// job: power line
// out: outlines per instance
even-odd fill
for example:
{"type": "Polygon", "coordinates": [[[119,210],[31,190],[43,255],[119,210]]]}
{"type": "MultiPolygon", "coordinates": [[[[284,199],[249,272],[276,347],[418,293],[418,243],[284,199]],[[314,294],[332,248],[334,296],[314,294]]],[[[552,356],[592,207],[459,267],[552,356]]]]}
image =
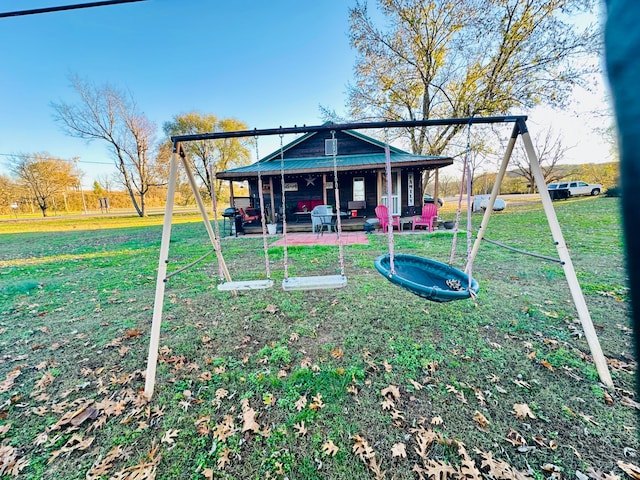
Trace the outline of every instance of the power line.
{"type": "MultiPolygon", "coordinates": [[[[106,165],[114,165],[114,163],[112,162],[88,161],[90,160],[79,160],[76,162],[81,163],[89,164],[106,165]]],[[[18,157],[22,155],[20,154],[16,154],[0,153],[0,156],[11,157],[18,157]]],[[[62,160],[75,162],[75,160],[71,159],[62,159],[62,160]]]]}
{"type": "Polygon", "coordinates": [[[117,4],[131,3],[136,2],[145,1],[147,0],[105,0],[101,1],[79,4],[58,6],[54,7],[49,7],[34,9],[0,13],[0,18],[7,17],[11,17],[45,13],[60,11],[79,9],[112,5],[117,4]]]}

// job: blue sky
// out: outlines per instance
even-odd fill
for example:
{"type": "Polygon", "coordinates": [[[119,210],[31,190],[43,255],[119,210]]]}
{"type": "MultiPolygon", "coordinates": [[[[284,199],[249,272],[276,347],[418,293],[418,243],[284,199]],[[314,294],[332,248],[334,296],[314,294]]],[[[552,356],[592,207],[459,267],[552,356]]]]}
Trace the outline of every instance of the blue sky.
{"type": "MultiPolygon", "coordinates": [[[[100,143],[89,144],[65,135],[54,121],[51,102],[74,102],[78,99],[70,86],[69,75],[73,73],[98,85],[107,83],[131,92],[142,110],[158,127],[160,136],[162,124],[177,114],[193,111],[237,118],[253,129],[321,123],[319,104],[345,114],[346,88],[352,77],[355,55],[348,42],[348,9],[353,0],[323,0],[304,2],[289,0],[236,0],[229,2],[209,0],[148,0],[144,2],[0,19],[0,173],[7,173],[7,154],[43,152],[62,158],[80,157],[80,167],[85,172],[84,185],[89,188],[96,175],[115,172],[105,146],[100,143]]],[[[584,147],[592,158],[587,161],[604,161],[588,141],[592,135],[579,114],[570,111],[562,122],[568,136],[584,147]]],[[[1,0],[1,12],[86,2],[88,0],[1,0]]],[[[277,148],[277,138],[261,139],[260,152],[263,156],[277,148]]],[[[533,125],[545,125],[559,114],[532,114],[533,125]]],[[[601,98],[588,93],[586,102],[600,102],[601,98]]],[[[580,153],[573,149],[574,161],[585,161],[580,153]]]]}
{"type": "MultiPolygon", "coordinates": [[[[290,0],[262,1],[236,0],[229,2],[206,0],[148,0],[144,2],[0,19],[0,106],[0,154],[46,151],[61,158],[80,157],[80,166],[88,175],[84,182],[89,184],[96,173],[113,171],[105,146],[98,144],[87,146],[85,142],[65,135],[53,119],[52,101],[76,102],[76,96],[70,87],[69,74],[73,73],[100,85],[106,83],[130,91],[145,114],[161,128],[163,123],[178,114],[196,110],[223,118],[232,117],[242,120],[252,128],[261,128],[320,123],[320,103],[342,113],[355,56],[348,43],[348,2],[344,0],[327,0],[304,2],[290,0]],[[89,164],[85,162],[104,162],[110,165],[89,164]]],[[[3,0],[0,5],[3,12],[83,2],[76,0],[3,0]]],[[[273,142],[264,142],[259,151],[263,155],[274,149],[273,142]]],[[[0,156],[0,173],[6,173],[6,156],[0,156]]]]}

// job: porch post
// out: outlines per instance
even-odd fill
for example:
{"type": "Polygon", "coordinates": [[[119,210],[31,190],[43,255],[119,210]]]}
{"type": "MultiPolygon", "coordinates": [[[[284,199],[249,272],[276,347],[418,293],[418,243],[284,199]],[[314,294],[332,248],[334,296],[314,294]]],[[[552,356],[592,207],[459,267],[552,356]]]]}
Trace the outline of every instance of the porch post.
{"type": "MultiPolygon", "coordinates": [[[[439,168],[436,168],[434,174],[434,203],[435,203],[438,208],[439,206],[438,202],[439,194],[439,168]]],[[[423,195],[424,197],[424,193],[423,191],[423,195]]]]}
{"type": "MultiPolygon", "coordinates": [[[[323,173],[322,175],[322,179],[323,199],[323,204],[326,205],[327,205],[327,188],[326,173],[323,173]]],[[[334,184],[334,188],[335,190],[335,186],[334,184]]]]}
{"type": "Polygon", "coordinates": [[[233,184],[233,180],[229,180],[230,198],[230,207],[232,207],[232,209],[235,205],[234,193],[233,184]]]}
{"type": "Polygon", "coordinates": [[[270,211],[271,209],[270,218],[270,223],[276,224],[275,215],[275,202],[274,198],[273,181],[273,177],[269,178],[270,201],[270,211]]]}

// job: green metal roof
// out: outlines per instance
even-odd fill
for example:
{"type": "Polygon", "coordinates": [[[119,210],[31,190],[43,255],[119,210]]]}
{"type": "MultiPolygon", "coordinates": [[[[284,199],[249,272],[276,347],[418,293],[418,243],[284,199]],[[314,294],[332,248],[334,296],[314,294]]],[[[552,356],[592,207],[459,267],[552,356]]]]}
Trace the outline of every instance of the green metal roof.
{"type": "MultiPolygon", "coordinates": [[[[333,172],[333,156],[327,155],[315,157],[299,157],[293,158],[285,156],[282,168],[280,158],[280,148],[253,164],[217,173],[216,178],[224,179],[244,180],[257,177],[259,171],[261,175],[280,175],[282,170],[287,174],[300,174],[333,172]]],[[[337,171],[370,170],[385,169],[386,163],[384,151],[385,143],[356,131],[352,130],[346,130],[342,132],[379,148],[381,152],[347,155],[336,155],[337,171]]],[[[452,164],[453,160],[449,157],[414,155],[389,144],[391,165],[395,167],[408,167],[425,170],[440,168],[452,164]]],[[[317,132],[310,132],[294,140],[281,148],[285,152],[315,136],[317,132]]]]}
{"type": "MultiPolygon", "coordinates": [[[[287,174],[304,173],[333,172],[333,156],[324,156],[322,157],[310,157],[291,159],[285,159],[282,170],[287,174]]],[[[243,179],[257,176],[259,171],[261,175],[281,175],[281,161],[275,159],[270,161],[261,161],[245,166],[217,173],[217,178],[224,179],[243,179]]],[[[338,171],[365,170],[376,170],[385,167],[385,156],[383,152],[378,154],[338,155],[336,161],[338,171]]],[[[392,166],[397,167],[412,167],[426,169],[434,169],[450,165],[454,162],[450,157],[428,156],[422,156],[405,153],[391,153],[390,157],[392,166]]]]}

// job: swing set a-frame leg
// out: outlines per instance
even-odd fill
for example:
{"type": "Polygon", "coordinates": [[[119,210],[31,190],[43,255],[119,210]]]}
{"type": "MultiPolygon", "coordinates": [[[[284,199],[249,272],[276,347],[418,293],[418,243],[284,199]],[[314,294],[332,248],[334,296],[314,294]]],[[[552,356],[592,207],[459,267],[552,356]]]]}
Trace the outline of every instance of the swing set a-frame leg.
{"type": "Polygon", "coordinates": [[[158,356],[160,333],[167,273],[168,258],[177,178],[178,156],[182,159],[189,181],[211,242],[221,264],[225,277],[230,281],[230,275],[220,251],[219,245],[214,233],[196,184],[195,180],[179,143],[175,143],[171,160],[164,220],[158,266],[153,314],[146,373],[144,395],[149,400],[153,397],[158,356]]]}
{"type": "Polygon", "coordinates": [[[157,274],[155,296],[146,373],[144,395],[149,400],[153,397],[158,356],[160,332],[165,291],[168,256],[169,249],[177,174],[177,149],[180,145],[174,145],[174,150],[170,164],[170,170],[162,235],[157,274]]]}
{"type": "Polygon", "coordinates": [[[582,291],[556,215],[532,141],[524,120],[516,122],[493,187],[492,192],[467,264],[467,270],[472,263],[477,253],[493,209],[494,204],[500,189],[500,185],[504,176],[518,135],[522,138],[538,190],[552,235],[579,318],[601,382],[609,388],[613,387],[613,382],[603,353],[582,291]]]}

